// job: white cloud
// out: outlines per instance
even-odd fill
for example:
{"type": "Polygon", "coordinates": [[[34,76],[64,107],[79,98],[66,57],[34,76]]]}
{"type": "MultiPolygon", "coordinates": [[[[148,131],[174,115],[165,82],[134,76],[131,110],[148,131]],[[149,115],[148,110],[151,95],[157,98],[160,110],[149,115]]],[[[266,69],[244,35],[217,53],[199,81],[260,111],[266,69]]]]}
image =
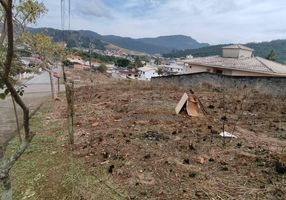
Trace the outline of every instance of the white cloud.
{"type": "MultiPolygon", "coordinates": [[[[285,25],[283,21],[286,17],[286,0],[238,0],[234,1],[226,0],[86,0],[76,1],[70,0],[73,2],[72,19],[72,29],[89,29],[104,34],[112,34],[124,36],[139,37],[145,37],[176,34],[183,34],[191,36],[200,41],[214,44],[219,43],[241,43],[253,41],[261,41],[281,38],[285,38],[285,25]]],[[[60,7],[49,1],[45,0],[50,11],[47,18],[43,18],[40,22],[40,26],[48,26],[59,27],[60,7]]]]}
{"type": "Polygon", "coordinates": [[[76,14],[82,15],[84,17],[101,17],[112,18],[111,11],[105,5],[101,0],[91,0],[93,1],[87,0],[83,0],[79,1],[76,1],[75,6],[74,4],[73,12],[76,14]]]}

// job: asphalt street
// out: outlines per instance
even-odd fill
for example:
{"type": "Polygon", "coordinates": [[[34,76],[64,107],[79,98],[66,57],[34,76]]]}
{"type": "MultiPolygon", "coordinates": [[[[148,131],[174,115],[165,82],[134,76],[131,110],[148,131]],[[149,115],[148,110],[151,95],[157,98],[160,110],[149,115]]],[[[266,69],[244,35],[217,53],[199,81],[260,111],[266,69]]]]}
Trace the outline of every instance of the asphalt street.
{"type": "MultiPolygon", "coordinates": [[[[24,83],[26,86],[23,97],[24,101],[29,108],[31,113],[36,109],[49,98],[51,98],[51,90],[49,74],[47,72],[43,72],[43,73],[24,83]]],[[[4,100],[0,100],[0,147],[3,146],[15,136],[16,132],[16,124],[14,111],[12,101],[10,95],[4,100]]],[[[17,105],[17,111],[19,115],[20,122],[22,123],[22,111],[17,105]]],[[[55,92],[57,87],[55,84],[55,92]]],[[[63,89],[63,86],[60,87],[63,89]]]]}

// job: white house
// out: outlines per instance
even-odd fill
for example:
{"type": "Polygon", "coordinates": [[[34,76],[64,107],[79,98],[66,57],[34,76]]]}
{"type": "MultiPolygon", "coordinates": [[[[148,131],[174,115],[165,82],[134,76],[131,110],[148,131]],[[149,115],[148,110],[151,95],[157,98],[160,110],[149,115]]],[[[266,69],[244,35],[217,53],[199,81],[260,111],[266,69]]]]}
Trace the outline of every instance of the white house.
{"type": "Polygon", "coordinates": [[[194,57],[191,55],[192,54],[186,56],[187,59],[192,59],[194,57]]]}
{"type": "Polygon", "coordinates": [[[42,63],[42,61],[36,57],[21,57],[21,60],[22,64],[26,66],[27,67],[30,65],[38,65],[42,63]]]}
{"type": "Polygon", "coordinates": [[[139,72],[138,75],[139,76],[138,79],[141,80],[145,80],[150,81],[152,77],[156,77],[159,76],[157,72],[157,68],[150,66],[145,66],[138,69],[139,72]]]}
{"type": "Polygon", "coordinates": [[[253,49],[240,45],[231,45],[229,46],[223,47],[222,56],[218,55],[217,56],[199,57],[194,58],[185,60],[185,63],[183,73],[187,74],[191,73],[208,72],[228,75],[235,76],[286,76],[286,65],[285,65],[272,61],[259,57],[253,56],[253,49]]]}
{"type": "Polygon", "coordinates": [[[166,71],[172,73],[183,73],[184,63],[175,62],[171,62],[171,63],[165,66],[166,71]]]}

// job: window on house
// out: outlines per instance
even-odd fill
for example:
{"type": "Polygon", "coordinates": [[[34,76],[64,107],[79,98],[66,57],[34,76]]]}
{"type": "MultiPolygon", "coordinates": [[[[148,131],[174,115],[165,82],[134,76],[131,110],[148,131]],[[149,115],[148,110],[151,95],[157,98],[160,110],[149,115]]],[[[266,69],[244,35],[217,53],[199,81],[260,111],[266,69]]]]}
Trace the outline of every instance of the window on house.
{"type": "Polygon", "coordinates": [[[219,69],[214,69],[214,73],[221,74],[223,74],[223,70],[219,69]]]}

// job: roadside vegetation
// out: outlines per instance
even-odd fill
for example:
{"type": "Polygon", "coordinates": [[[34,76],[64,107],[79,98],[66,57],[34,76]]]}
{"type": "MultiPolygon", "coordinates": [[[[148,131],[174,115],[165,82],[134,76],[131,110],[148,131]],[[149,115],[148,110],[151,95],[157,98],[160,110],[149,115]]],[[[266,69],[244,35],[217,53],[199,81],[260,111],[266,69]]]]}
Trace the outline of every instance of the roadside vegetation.
{"type": "MultiPolygon", "coordinates": [[[[87,167],[79,160],[74,157],[71,151],[72,147],[68,145],[68,140],[65,122],[62,120],[61,116],[53,114],[58,108],[59,104],[55,104],[52,100],[44,104],[39,111],[35,114],[31,120],[31,130],[36,134],[29,148],[18,161],[11,171],[11,176],[13,191],[13,199],[29,199],[33,200],[40,199],[98,199],[106,200],[113,199],[124,199],[126,192],[116,187],[109,178],[107,172],[100,180],[97,176],[98,172],[94,171],[87,167]]],[[[7,152],[7,156],[17,148],[17,138],[15,138],[8,147],[7,152]]]]}

